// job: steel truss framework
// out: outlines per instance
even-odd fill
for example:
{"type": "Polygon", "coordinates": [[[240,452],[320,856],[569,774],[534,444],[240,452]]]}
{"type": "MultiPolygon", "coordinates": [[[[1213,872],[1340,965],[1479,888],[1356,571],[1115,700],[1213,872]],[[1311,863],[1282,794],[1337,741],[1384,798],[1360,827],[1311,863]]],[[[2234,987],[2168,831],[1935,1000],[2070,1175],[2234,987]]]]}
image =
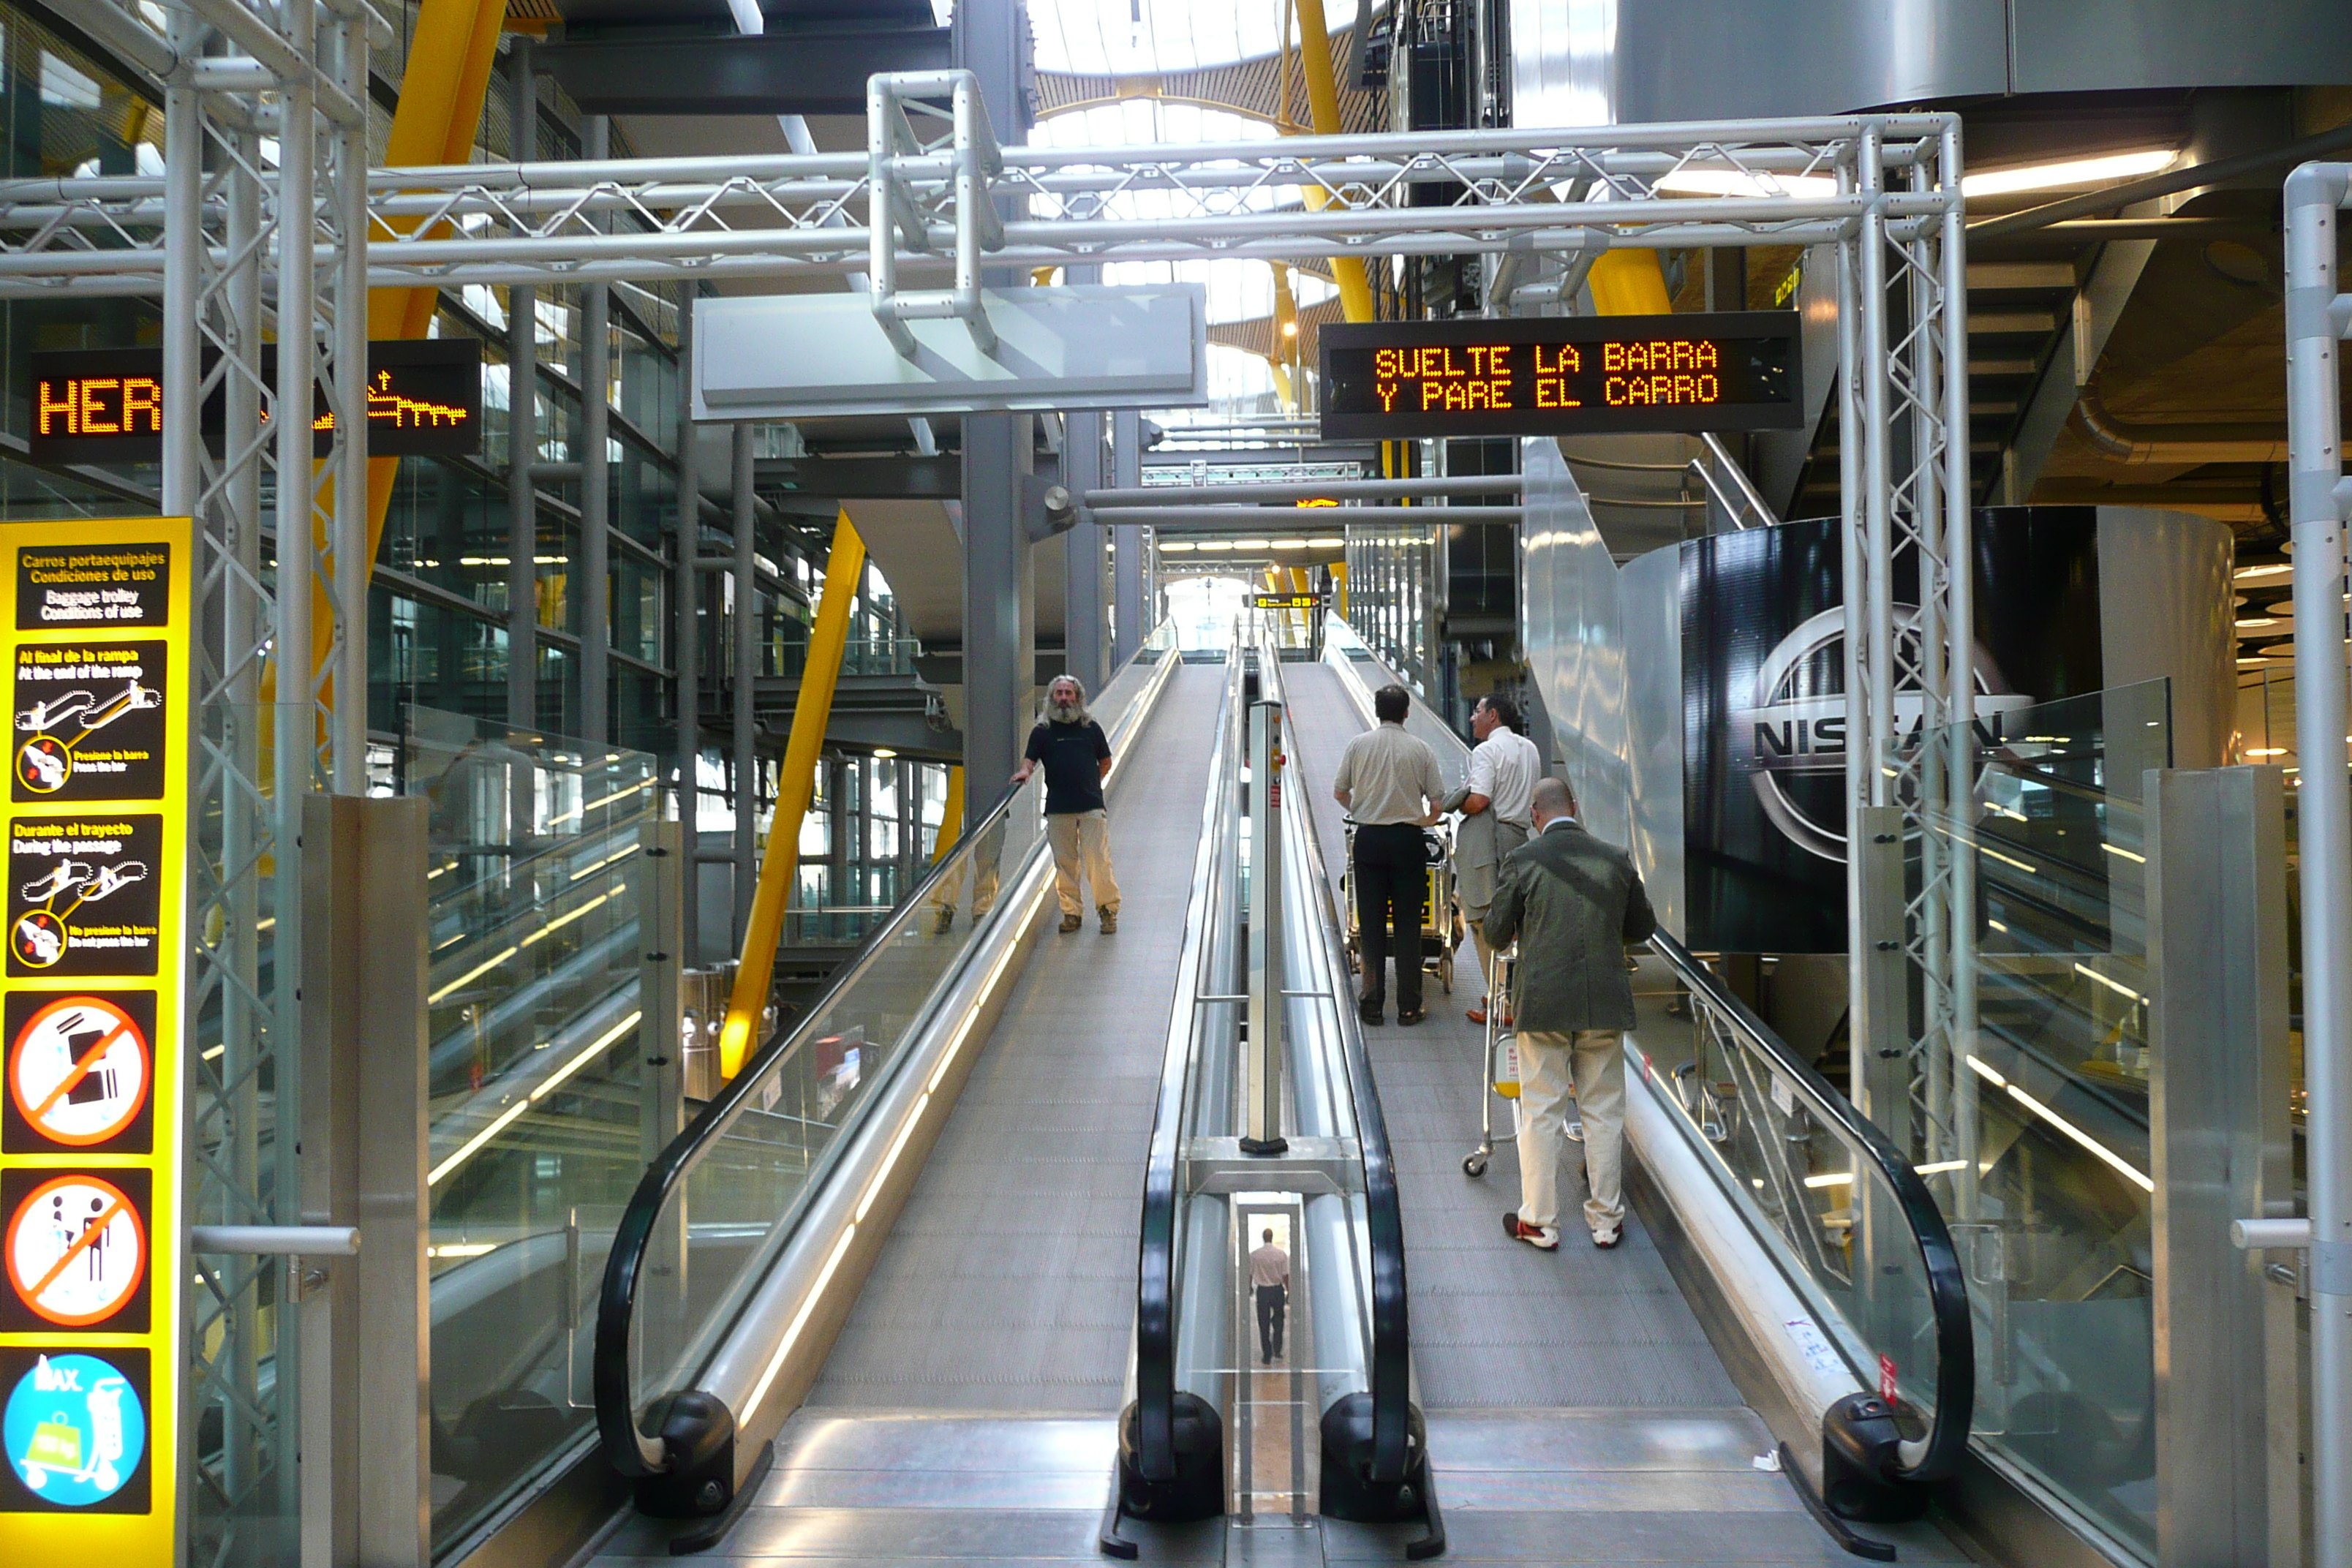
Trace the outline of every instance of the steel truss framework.
{"type": "MultiPolygon", "coordinates": [[[[314,632],[342,650],[357,693],[366,563],[356,549],[325,552],[331,624],[312,628],[304,595],[268,595],[259,545],[259,333],[265,300],[331,325],[309,353],[322,384],[342,388],[357,313],[331,310],[365,287],[555,286],[868,272],[883,258],[876,310],[889,310],[897,275],[928,286],[950,282],[976,244],[1003,269],[1228,258],[1288,261],[1476,253],[1572,258],[1607,249],[1792,244],[1825,247],[1838,267],[1849,809],[1897,808],[1921,862],[1906,899],[1901,942],[1919,993],[1871,960],[1861,921],[1866,845],[1848,855],[1856,1019],[1872,1018],[1908,1073],[1856,1070],[1866,1110],[1916,1154],[1969,1152],[1948,1200],[1963,1216],[1973,1210],[1973,901],[1969,767],[1929,739],[1960,740],[1974,706],[1960,143],[1957,116],[1920,114],[1559,130],[1481,131],[1099,149],[959,148],[941,118],[897,116],[866,153],[377,169],[342,182],[337,154],[315,191],[294,152],[273,172],[255,161],[250,97],[178,88],[167,176],[0,182],[0,297],[164,292],[175,357],[168,495],[206,521],[208,611],[217,644],[205,672],[208,712],[256,711],[269,635],[283,668],[304,668],[314,632]],[[224,382],[237,399],[226,456],[206,457],[193,429],[199,376],[224,382]],[[201,126],[207,153],[201,174],[177,155],[201,126]],[[308,206],[314,222],[274,228],[278,212],[308,206]],[[198,369],[203,344],[221,349],[219,368],[198,369]],[[1445,191],[1445,205],[1411,205],[1428,187],[1445,191]]],[[[263,734],[223,723],[207,755],[205,936],[198,958],[220,1057],[205,1136],[220,1164],[206,1191],[223,1219],[265,1210],[254,1119],[270,1070],[281,1101],[292,1083],[289,1003],[258,982],[267,950],[247,945],[274,885],[279,952],[297,911],[285,809],[320,775],[311,748],[280,748],[265,781],[263,734]]],[[[236,1328],[206,1375],[251,1435],[252,1468],[206,1477],[210,1507],[257,1509],[273,1419],[253,1393],[252,1277],[222,1274],[215,1318],[236,1328]]],[[[332,518],[313,486],[279,494],[287,575],[313,572],[311,538],[351,539],[356,482],[337,485],[332,518]]],[[[341,82],[358,83],[362,38],[339,42],[341,82]]],[[[279,701],[276,734],[298,732],[313,708],[279,701]]],[[[341,445],[322,471],[358,479],[360,454],[341,445]]],[[[305,453],[281,430],[277,471],[299,473],[305,453]]],[[[338,785],[357,750],[328,747],[338,785]]],[[[289,89],[284,112],[313,116],[289,89]]],[[[1856,1027],[1857,1070],[1871,1041],[1856,1027]]]]}
{"type": "MultiPolygon", "coordinates": [[[[364,101],[368,43],[362,6],[343,15],[291,3],[281,9],[288,71],[258,70],[229,51],[250,46],[251,12],[226,37],[193,13],[177,13],[172,45],[184,61],[206,61],[168,83],[161,287],[164,321],[164,510],[196,519],[196,661],[188,985],[180,1037],[189,1070],[189,1220],[214,1225],[300,1224],[305,1194],[295,1155],[302,1100],[298,1001],[301,937],[299,826],[302,797],[325,784],[356,793],[364,782],[365,409],[366,268],[347,238],[365,231],[365,121],[321,113],[320,99],[364,101]],[[278,388],[315,387],[332,421],[328,455],[314,457],[313,404],[299,391],[282,419],[278,388]],[[193,416],[210,398],[224,411],[214,446],[193,416]]],[[[303,1385],[292,1287],[283,1259],[199,1254],[187,1331],[188,1418],[195,1430],[187,1560],[201,1564],[291,1563],[298,1557],[303,1485],[294,1457],[303,1385]]]]}

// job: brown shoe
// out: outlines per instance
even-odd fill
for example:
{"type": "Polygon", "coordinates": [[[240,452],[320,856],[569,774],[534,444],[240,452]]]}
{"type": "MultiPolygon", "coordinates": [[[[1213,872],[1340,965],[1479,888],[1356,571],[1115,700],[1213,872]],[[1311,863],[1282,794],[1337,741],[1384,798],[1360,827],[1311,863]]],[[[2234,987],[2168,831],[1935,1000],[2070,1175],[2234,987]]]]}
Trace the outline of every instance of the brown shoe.
{"type": "Polygon", "coordinates": [[[1097,912],[1099,917],[1099,930],[1101,934],[1115,934],[1118,929],[1118,913],[1107,908],[1099,908],[1097,912]]]}
{"type": "Polygon", "coordinates": [[[1487,1006],[1488,998],[1482,997],[1481,1002],[1476,1005],[1466,1010],[1465,1016],[1470,1022],[1483,1026],[1488,1021],[1487,1006]]]}
{"type": "Polygon", "coordinates": [[[1058,929],[1060,933],[1066,934],[1078,931],[1083,923],[1081,916],[1074,913],[1066,913],[1061,918],[1058,929]]]}

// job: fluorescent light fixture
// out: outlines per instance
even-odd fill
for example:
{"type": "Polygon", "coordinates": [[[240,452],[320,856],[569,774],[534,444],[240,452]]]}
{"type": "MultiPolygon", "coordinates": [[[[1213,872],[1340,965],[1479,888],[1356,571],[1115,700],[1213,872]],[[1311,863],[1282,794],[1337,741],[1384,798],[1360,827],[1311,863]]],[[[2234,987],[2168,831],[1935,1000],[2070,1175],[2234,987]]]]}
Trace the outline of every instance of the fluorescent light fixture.
{"type": "Polygon", "coordinates": [[[1997,920],[1988,918],[1986,923],[1991,929],[2008,934],[2011,927],[1997,920]]]}
{"type": "Polygon", "coordinates": [[[1307,541],[1309,547],[1318,549],[1344,549],[1346,542],[1345,537],[1317,537],[1307,541]]]}
{"type": "Polygon", "coordinates": [[[1278,551],[1303,550],[1309,547],[1309,542],[1304,539],[1288,539],[1276,540],[1272,542],[1272,548],[1278,551]]]}
{"type": "Polygon", "coordinates": [[[2287,749],[2279,747],[2248,749],[2244,754],[2250,757],[2268,757],[2287,754],[2287,749]]]}
{"type": "Polygon", "coordinates": [[[1195,550],[1195,545],[1189,542],[1160,541],[1158,547],[1162,553],[1181,553],[1191,552],[1195,550]]]}
{"type": "Polygon", "coordinates": [[[2278,622],[2275,617],[2265,616],[2254,616],[2237,619],[2234,623],[2235,628],[2242,631],[2276,626],[2278,622]]]}
{"type": "Polygon", "coordinates": [[[1657,191],[1705,196],[1824,198],[1837,195],[1836,181],[1832,176],[1751,174],[1730,169],[1684,168],[1657,181],[1657,191]]]}
{"type": "Polygon", "coordinates": [[[2093,1138],[2089,1134],[2027,1092],[2009,1081],[1977,1057],[1965,1058],[1969,1067],[2019,1102],[2147,1193],[2154,1192],[2153,1181],[2093,1138]]]}
{"type": "Polygon", "coordinates": [[[1265,538],[1237,538],[1231,542],[1231,548],[1236,551],[1265,550],[1271,547],[1271,540],[1265,538]]]}
{"type": "Polygon", "coordinates": [[[2094,185],[2150,174],[2169,167],[2179,158],[2178,149],[2147,149],[2128,153],[1975,173],[1963,176],[1963,195],[1973,198],[2094,185]]]}
{"type": "Polygon", "coordinates": [[[879,761],[895,759],[898,753],[893,748],[886,747],[876,747],[871,754],[874,759],[879,761]]]}
{"type": "Polygon", "coordinates": [[[496,1249],[496,1243],[466,1243],[427,1247],[427,1258],[461,1259],[483,1256],[496,1249]]]}
{"type": "Polygon", "coordinates": [[[2115,845],[2103,843],[2100,847],[2106,853],[2136,863],[2145,865],[2147,861],[2147,856],[2127,850],[2115,845]]]}
{"type": "Polygon", "coordinates": [[[2095,970],[2083,963],[2077,963],[2072,965],[2073,972],[2091,980],[2137,1003],[2146,1002],[2144,996],[2116,980],[2095,970]]]}
{"type": "Polygon", "coordinates": [[[2233,580],[2241,583],[2269,580],[2291,575],[2293,571],[2292,563],[2282,563],[2254,565],[2238,568],[2232,573],[2233,580]]]}
{"type": "Polygon", "coordinates": [[[1966,1169],[1969,1162],[1964,1159],[1934,1162],[1915,1166],[1915,1171],[1921,1175],[1943,1173],[1966,1169]]]}
{"type": "Polygon", "coordinates": [[[1803,1178],[1803,1185],[1811,1190],[1838,1185],[1850,1184],[1853,1180],[1853,1173],[1846,1173],[1812,1175],[1803,1178]]]}

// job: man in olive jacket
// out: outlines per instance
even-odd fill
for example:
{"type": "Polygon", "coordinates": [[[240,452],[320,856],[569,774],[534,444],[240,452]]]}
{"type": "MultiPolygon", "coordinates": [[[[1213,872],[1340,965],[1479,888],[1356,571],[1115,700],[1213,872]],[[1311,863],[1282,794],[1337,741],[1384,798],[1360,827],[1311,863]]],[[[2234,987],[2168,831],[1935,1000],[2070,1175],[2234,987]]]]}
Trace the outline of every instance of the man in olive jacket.
{"type": "Polygon", "coordinates": [[[1583,1210],[1597,1247],[1618,1246],[1623,1213],[1621,1185],[1624,1100],[1622,1032],[1636,1021],[1625,947],[1647,939],[1656,923],[1640,878],[1624,851],[1591,835],[1574,817],[1574,800],[1565,782],[1548,777],[1536,783],[1531,809],[1537,835],[1505,859],[1483,931],[1494,950],[1519,941],[1513,1006],[1520,1063],[1521,1204],[1504,1217],[1507,1235],[1546,1251],[1558,1247],[1557,1183],[1571,1079],[1580,1115],[1590,1194],[1583,1210]]]}

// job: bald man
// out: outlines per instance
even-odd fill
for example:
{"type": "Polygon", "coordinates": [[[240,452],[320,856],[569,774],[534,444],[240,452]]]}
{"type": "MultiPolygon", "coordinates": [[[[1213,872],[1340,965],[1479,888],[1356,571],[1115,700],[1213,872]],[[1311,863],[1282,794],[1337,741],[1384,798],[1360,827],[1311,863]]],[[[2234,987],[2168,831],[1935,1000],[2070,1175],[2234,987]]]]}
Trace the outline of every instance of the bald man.
{"type": "Polygon", "coordinates": [[[1624,1102],[1622,1033],[1636,1021],[1624,949],[1649,938],[1656,923],[1639,875],[1624,850],[1594,837],[1577,821],[1573,796],[1565,782],[1549,776],[1535,784],[1531,803],[1536,836],[1505,859],[1484,929],[1493,949],[1520,943],[1512,1005],[1521,1067],[1520,1127],[1521,1204],[1503,1217],[1507,1235],[1543,1251],[1558,1248],[1557,1184],[1570,1085],[1580,1114],[1589,1194],[1583,1213],[1596,1247],[1619,1246],[1623,1213],[1621,1182],[1624,1102]]]}

